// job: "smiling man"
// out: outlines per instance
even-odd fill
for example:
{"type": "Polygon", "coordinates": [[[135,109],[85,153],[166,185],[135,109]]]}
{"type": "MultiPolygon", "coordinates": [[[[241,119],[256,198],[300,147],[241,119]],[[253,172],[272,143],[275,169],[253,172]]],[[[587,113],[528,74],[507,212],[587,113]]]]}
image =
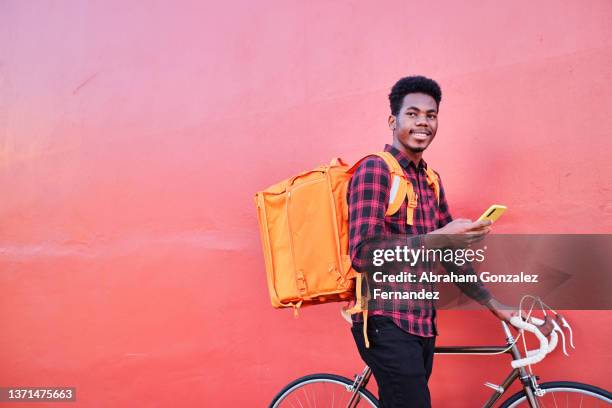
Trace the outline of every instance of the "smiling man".
{"type": "MultiPolygon", "coordinates": [[[[427,237],[426,240],[434,241],[436,237],[457,237],[462,245],[482,239],[490,230],[490,221],[473,222],[466,219],[452,220],[439,174],[439,199],[428,181],[427,164],[422,158],[423,153],[434,140],[438,127],[438,117],[441,94],[440,86],[433,80],[420,76],[401,78],[392,88],[389,98],[391,111],[388,122],[393,138],[392,145],[386,145],[384,150],[392,154],[399,163],[418,198],[411,223],[407,222],[408,203],[406,199],[397,213],[385,217],[391,190],[391,176],[384,160],[377,156],[372,156],[362,162],[352,177],[348,192],[349,212],[350,250],[353,268],[365,273],[372,241],[385,242],[391,246],[409,243],[410,237],[427,237]]],[[[431,407],[430,396],[427,383],[432,370],[436,328],[436,312],[432,301],[418,301],[395,299],[383,304],[369,304],[370,313],[367,330],[370,346],[366,347],[363,331],[363,319],[361,314],[353,315],[352,332],[362,359],[370,366],[378,384],[381,407],[431,407]]],[[[508,321],[512,314],[494,300],[481,283],[458,285],[461,290],[480,303],[487,306],[498,318],[508,321]]],[[[468,266],[462,273],[474,273],[468,266]]]]}

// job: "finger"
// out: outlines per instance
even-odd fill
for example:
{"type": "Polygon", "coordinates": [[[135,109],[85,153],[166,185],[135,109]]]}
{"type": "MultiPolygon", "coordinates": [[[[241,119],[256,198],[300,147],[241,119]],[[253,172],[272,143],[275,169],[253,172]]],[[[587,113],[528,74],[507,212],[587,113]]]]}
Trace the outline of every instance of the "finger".
{"type": "Polygon", "coordinates": [[[473,227],[473,224],[471,224],[466,226],[464,233],[479,233],[486,229],[486,228],[490,228],[488,227],[477,227],[479,228],[473,227]]]}
{"type": "Polygon", "coordinates": [[[469,219],[463,218],[458,218],[453,221],[453,222],[460,223],[471,223],[473,222],[469,219]]]}
{"type": "Polygon", "coordinates": [[[472,239],[471,243],[476,243],[480,242],[486,238],[486,237],[487,236],[484,235],[480,236],[476,238],[472,239]]]}
{"type": "Polygon", "coordinates": [[[485,235],[491,232],[492,229],[489,227],[482,227],[484,228],[476,229],[471,229],[465,233],[474,234],[481,234],[485,235]]]}
{"type": "Polygon", "coordinates": [[[493,223],[489,220],[482,220],[474,222],[471,229],[478,229],[490,226],[493,223]]]}
{"type": "Polygon", "coordinates": [[[475,231],[466,232],[464,235],[468,236],[470,238],[478,238],[483,237],[489,232],[485,230],[477,230],[475,231]]]}
{"type": "Polygon", "coordinates": [[[481,241],[484,237],[484,235],[482,234],[475,234],[469,233],[471,234],[464,234],[464,242],[468,244],[475,243],[481,241]]]}

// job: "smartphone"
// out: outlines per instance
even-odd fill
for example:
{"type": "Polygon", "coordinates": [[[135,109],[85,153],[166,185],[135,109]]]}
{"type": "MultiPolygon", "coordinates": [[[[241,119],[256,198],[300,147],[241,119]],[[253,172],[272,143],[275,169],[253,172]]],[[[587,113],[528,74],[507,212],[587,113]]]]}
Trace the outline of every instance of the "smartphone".
{"type": "Polygon", "coordinates": [[[489,220],[493,223],[498,219],[500,218],[502,214],[506,211],[507,207],[506,206],[494,204],[495,205],[492,205],[479,217],[477,221],[485,220],[489,220]]]}

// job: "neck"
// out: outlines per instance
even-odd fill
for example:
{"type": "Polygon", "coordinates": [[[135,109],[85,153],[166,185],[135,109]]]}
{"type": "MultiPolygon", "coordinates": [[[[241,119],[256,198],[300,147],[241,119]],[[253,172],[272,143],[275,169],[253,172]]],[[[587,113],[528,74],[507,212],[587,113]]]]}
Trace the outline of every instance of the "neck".
{"type": "Polygon", "coordinates": [[[394,140],[392,144],[392,146],[396,148],[406,155],[411,161],[418,165],[422,157],[423,152],[415,152],[407,148],[401,143],[396,139],[394,137],[394,140]]]}

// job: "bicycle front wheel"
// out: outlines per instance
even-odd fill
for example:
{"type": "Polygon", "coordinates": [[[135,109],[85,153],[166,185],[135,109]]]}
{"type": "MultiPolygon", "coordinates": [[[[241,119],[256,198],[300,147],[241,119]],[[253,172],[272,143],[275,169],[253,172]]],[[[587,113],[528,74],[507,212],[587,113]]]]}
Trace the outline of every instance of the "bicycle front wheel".
{"type": "MultiPolygon", "coordinates": [[[[574,382],[558,382],[549,382],[541,384],[540,388],[546,391],[542,397],[537,397],[541,407],[581,407],[585,408],[598,407],[609,407],[612,402],[612,397],[609,391],[590,385],[574,382]]],[[[520,391],[512,396],[501,405],[500,408],[521,408],[530,406],[524,391],[520,391]]]]}
{"type": "MultiPolygon", "coordinates": [[[[298,379],[287,385],[274,399],[270,405],[270,408],[296,407],[305,408],[315,407],[346,408],[354,393],[350,389],[353,381],[341,376],[330,374],[313,374],[298,379]]],[[[361,388],[358,393],[355,403],[350,407],[378,407],[378,401],[367,389],[361,388]]]]}

